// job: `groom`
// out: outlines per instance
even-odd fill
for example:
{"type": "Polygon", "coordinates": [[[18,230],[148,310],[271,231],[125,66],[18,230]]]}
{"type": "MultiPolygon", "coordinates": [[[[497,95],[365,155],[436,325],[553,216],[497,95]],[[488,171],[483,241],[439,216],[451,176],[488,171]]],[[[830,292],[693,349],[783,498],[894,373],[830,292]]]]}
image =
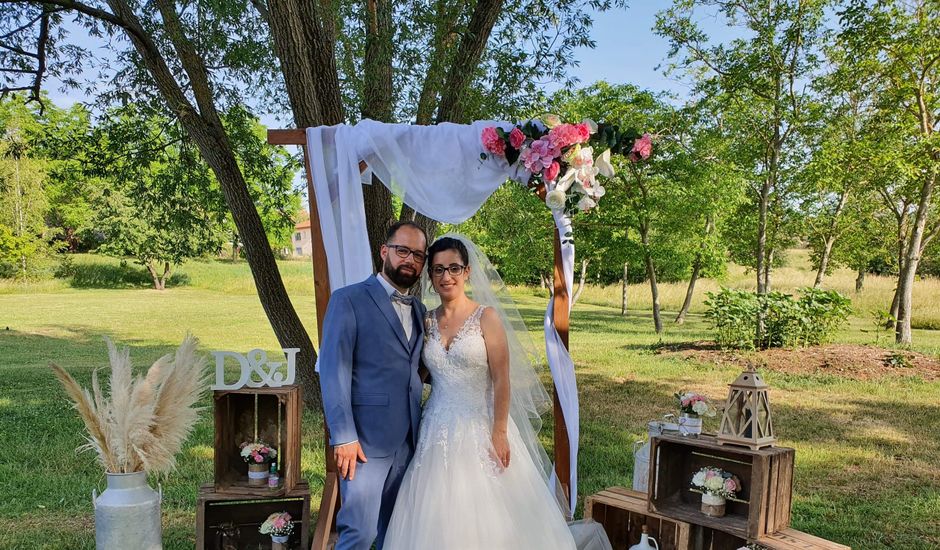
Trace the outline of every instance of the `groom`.
{"type": "Polygon", "coordinates": [[[418,371],[423,343],[425,307],[406,293],[419,279],[426,259],[427,239],[423,229],[412,222],[401,222],[390,227],[381,250],[382,270],[365,281],[342,288],[332,294],[324,322],[319,362],[324,411],[330,434],[330,441],[340,477],[341,505],[337,519],[338,539],[335,550],[368,550],[374,543],[381,550],[392,511],[403,476],[414,453],[418,430],[422,384],[418,371]]]}

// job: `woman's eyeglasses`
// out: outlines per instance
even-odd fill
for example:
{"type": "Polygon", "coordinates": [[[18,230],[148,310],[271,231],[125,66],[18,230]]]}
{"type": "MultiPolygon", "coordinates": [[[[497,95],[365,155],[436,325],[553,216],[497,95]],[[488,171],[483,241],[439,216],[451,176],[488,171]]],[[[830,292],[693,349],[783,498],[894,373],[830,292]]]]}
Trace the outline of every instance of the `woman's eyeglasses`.
{"type": "Polygon", "coordinates": [[[461,276],[460,275],[465,272],[466,266],[458,264],[452,264],[448,266],[436,265],[431,268],[431,275],[436,278],[441,278],[445,272],[449,273],[453,277],[461,276]]]}
{"type": "Polygon", "coordinates": [[[418,250],[413,250],[403,245],[389,244],[385,244],[389,248],[394,249],[399,258],[406,259],[411,255],[413,256],[416,262],[423,263],[426,259],[426,253],[418,250]]]}

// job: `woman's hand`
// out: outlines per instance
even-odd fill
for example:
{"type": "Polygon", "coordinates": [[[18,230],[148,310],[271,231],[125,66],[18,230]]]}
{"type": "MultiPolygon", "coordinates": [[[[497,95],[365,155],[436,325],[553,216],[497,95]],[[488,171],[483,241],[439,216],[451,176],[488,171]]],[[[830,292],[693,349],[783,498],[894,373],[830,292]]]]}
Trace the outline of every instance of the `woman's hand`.
{"type": "Polygon", "coordinates": [[[505,430],[496,430],[491,437],[495,458],[501,467],[503,469],[508,468],[510,463],[510,448],[507,433],[505,430]]]}

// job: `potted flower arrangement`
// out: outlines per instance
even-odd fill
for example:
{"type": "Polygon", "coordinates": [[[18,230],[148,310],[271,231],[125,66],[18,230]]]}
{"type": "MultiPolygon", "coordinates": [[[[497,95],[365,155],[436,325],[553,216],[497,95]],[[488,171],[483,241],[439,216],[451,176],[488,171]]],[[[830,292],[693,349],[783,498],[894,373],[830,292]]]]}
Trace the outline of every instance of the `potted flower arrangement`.
{"type": "Polygon", "coordinates": [[[67,371],[56,365],[51,367],[83,422],[87,441],[80,449],[94,451],[107,479],[107,490],[93,496],[96,548],[103,550],[124,549],[132,539],[135,548],[150,550],[162,549],[161,504],[162,496],[151,488],[147,481],[148,473],[169,474],[175,467],[175,457],[193,429],[201,409],[196,406],[208,386],[205,357],[197,352],[198,340],[188,335],[175,353],[161,357],[146,372],[134,376],[128,348],[120,349],[107,339],[110,367],[107,391],[99,381],[98,369],[92,373],[90,389],[81,386],[67,371]]]}
{"type": "Polygon", "coordinates": [[[293,530],[292,518],[288,512],[279,512],[277,513],[272,513],[262,524],[259,529],[259,532],[264,535],[270,535],[272,540],[272,550],[286,550],[289,537],[293,530]]]}
{"type": "Polygon", "coordinates": [[[696,436],[702,433],[702,416],[714,417],[716,414],[716,409],[710,403],[706,397],[700,394],[692,392],[679,392],[674,395],[678,403],[680,412],[679,425],[679,430],[682,435],[696,436]]]}
{"type": "Polygon", "coordinates": [[[691,481],[691,486],[702,493],[702,499],[701,510],[703,514],[712,517],[724,517],[726,509],[726,499],[735,497],[736,493],[742,489],[740,480],[732,474],[718,468],[704,467],[695,474],[691,481]]]}
{"type": "Polygon", "coordinates": [[[245,442],[240,445],[240,455],[244,461],[248,464],[248,485],[254,487],[262,487],[267,486],[268,482],[269,471],[268,464],[276,458],[278,452],[274,448],[260,441],[252,443],[245,442]]]}

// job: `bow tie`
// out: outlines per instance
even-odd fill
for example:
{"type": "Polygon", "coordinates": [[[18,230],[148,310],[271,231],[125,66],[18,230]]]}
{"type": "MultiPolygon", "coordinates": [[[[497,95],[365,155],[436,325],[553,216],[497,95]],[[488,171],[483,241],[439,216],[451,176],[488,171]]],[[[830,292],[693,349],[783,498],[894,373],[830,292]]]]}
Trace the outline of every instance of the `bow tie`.
{"type": "Polygon", "coordinates": [[[396,290],[391,296],[391,301],[399,303],[408,306],[412,305],[414,300],[414,296],[409,295],[405,295],[396,290]]]}

